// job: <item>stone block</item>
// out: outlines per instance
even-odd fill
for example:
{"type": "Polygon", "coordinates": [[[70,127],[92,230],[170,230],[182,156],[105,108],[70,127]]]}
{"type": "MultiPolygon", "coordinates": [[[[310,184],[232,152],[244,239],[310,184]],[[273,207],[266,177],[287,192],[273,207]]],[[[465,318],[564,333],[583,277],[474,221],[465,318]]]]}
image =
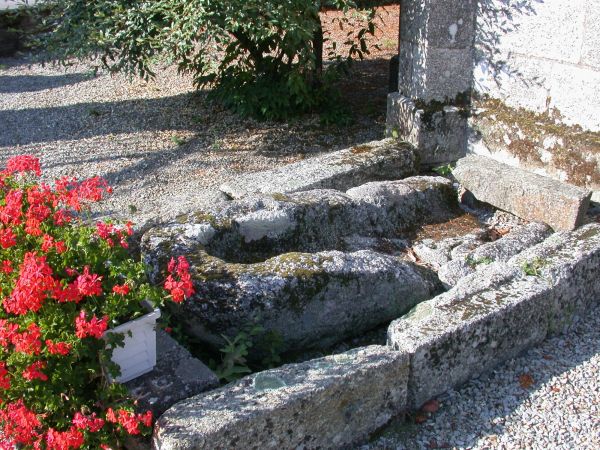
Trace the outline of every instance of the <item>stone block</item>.
{"type": "MultiPolygon", "coordinates": [[[[353,337],[393,320],[420,302],[428,299],[441,290],[434,274],[412,263],[403,261],[398,257],[381,254],[368,250],[349,253],[334,251],[315,253],[287,253],[256,264],[238,264],[228,263],[200,252],[186,256],[191,265],[196,292],[187,302],[172,307],[171,311],[187,332],[206,344],[217,349],[225,344],[223,336],[233,338],[248,325],[258,325],[279,339],[281,352],[294,352],[312,348],[326,348],[347,338],[353,337]]],[[[263,349],[256,345],[253,352],[257,359],[261,359],[263,349]]]]}
{"type": "Polygon", "coordinates": [[[416,409],[430,399],[507,359],[513,357],[526,348],[540,342],[545,338],[548,327],[548,310],[550,288],[535,278],[522,276],[520,269],[501,263],[494,263],[483,270],[463,278],[453,289],[429,301],[421,303],[407,315],[391,323],[388,330],[388,345],[398,350],[411,354],[411,370],[408,389],[408,406],[416,409]]]}
{"type": "Polygon", "coordinates": [[[600,266],[600,224],[589,224],[570,232],[560,232],[554,234],[541,243],[526,250],[510,259],[507,263],[531,273],[537,273],[536,277],[552,287],[553,291],[552,302],[548,311],[549,319],[549,332],[554,334],[566,331],[574,319],[583,316],[590,307],[595,307],[600,301],[600,278],[597,273],[600,266]]]}
{"type": "Polygon", "coordinates": [[[373,182],[349,190],[349,195],[333,190],[316,190],[270,196],[254,196],[232,201],[215,204],[200,211],[189,213],[146,233],[143,240],[149,264],[154,267],[158,262],[152,255],[165,241],[175,251],[181,253],[193,253],[198,250],[205,250],[211,255],[233,262],[257,262],[282,253],[295,252],[314,252],[330,249],[343,249],[343,238],[354,234],[377,237],[385,237],[421,224],[447,219],[453,216],[457,203],[452,184],[444,177],[410,177],[402,180],[386,182],[373,182]]]}
{"type": "Polygon", "coordinates": [[[548,86],[550,99],[549,107],[554,108],[561,113],[563,122],[568,125],[573,125],[577,124],[586,129],[596,132],[600,131],[600,88],[600,70],[590,68],[559,64],[555,64],[552,69],[548,86]]]}
{"type": "Polygon", "coordinates": [[[533,223],[512,229],[510,233],[495,241],[486,243],[474,248],[470,251],[464,252],[460,255],[453,255],[453,259],[440,267],[438,275],[443,284],[447,287],[453,286],[463,277],[480,269],[490,263],[499,261],[506,262],[512,257],[525,250],[541,242],[553,232],[548,225],[539,223],[533,223]]]}
{"type": "Polygon", "coordinates": [[[371,181],[402,178],[417,173],[416,161],[412,148],[408,145],[399,143],[392,139],[376,141],[335,152],[300,161],[277,169],[244,175],[222,185],[220,189],[228,195],[234,198],[240,198],[252,194],[261,193],[265,194],[286,193],[315,189],[333,189],[344,190],[371,181]]]}
{"type": "Polygon", "coordinates": [[[468,132],[467,119],[464,111],[454,107],[445,107],[439,111],[426,113],[418,108],[406,97],[398,93],[388,94],[388,100],[386,126],[386,134],[410,142],[415,148],[422,168],[430,168],[456,161],[466,155],[468,144],[468,132]]]}
{"type": "Polygon", "coordinates": [[[392,323],[388,330],[388,344],[394,348],[411,355],[411,371],[408,388],[408,407],[419,407],[422,403],[509,358],[544,339],[547,335],[563,331],[600,298],[600,280],[597,275],[600,264],[600,224],[590,224],[571,232],[555,233],[544,241],[505,262],[493,263],[459,281],[451,290],[417,306],[408,314],[392,323]]]}
{"type": "Polygon", "coordinates": [[[584,26],[583,43],[581,51],[581,64],[600,70],[600,0],[589,0],[585,2],[585,19],[584,26]]]}
{"type": "Polygon", "coordinates": [[[531,2],[531,13],[523,6],[513,6],[509,10],[504,0],[493,0],[492,4],[499,11],[508,11],[511,15],[499,13],[496,17],[497,20],[487,22],[492,27],[485,30],[491,32],[500,39],[495,47],[505,55],[515,53],[525,56],[576,64],[580,61],[584,30],[583,24],[585,19],[586,9],[584,5],[587,1],[577,1],[563,2],[558,1],[531,2]]]}
{"type": "Polygon", "coordinates": [[[475,33],[475,24],[477,8],[477,2],[473,0],[405,0],[402,5],[400,36],[402,44],[422,42],[427,48],[466,48],[472,45],[475,33]]]}
{"type": "Polygon", "coordinates": [[[130,393],[138,402],[139,408],[143,410],[151,409],[156,418],[174,404],[184,399],[219,386],[219,382],[215,374],[199,360],[191,356],[189,352],[163,331],[157,329],[157,364],[152,371],[125,384],[130,393]]]}
{"type": "Polygon", "coordinates": [[[408,356],[377,345],[298,364],[288,365],[249,376],[215,391],[190,398],[175,405],[160,418],[155,428],[153,444],[154,450],[237,449],[285,449],[344,448],[363,441],[372,433],[384,425],[394,416],[401,414],[405,408],[408,371],[408,356]]]}
{"type": "Polygon", "coordinates": [[[589,191],[520,169],[503,164],[489,158],[473,155],[459,160],[453,174],[463,187],[472,193],[477,199],[514,214],[526,220],[544,222],[556,230],[571,230],[580,224],[586,213],[591,195],[589,191]]]}

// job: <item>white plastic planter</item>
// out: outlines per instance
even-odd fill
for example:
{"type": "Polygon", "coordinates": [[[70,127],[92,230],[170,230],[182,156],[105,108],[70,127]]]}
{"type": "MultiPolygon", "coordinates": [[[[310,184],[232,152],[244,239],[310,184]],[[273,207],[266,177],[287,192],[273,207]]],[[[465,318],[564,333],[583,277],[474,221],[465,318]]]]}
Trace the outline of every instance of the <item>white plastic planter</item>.
{"type": "Polygon", "coordinates": [[[160,309],[155,309],[151,312],[134,320],[133,320],[106,331],[105,334],[114,333],[120,333],[124,334],[124,347],[118,347],[113,350],[112,361],[120,366],[121,371],[121,375],[113,380],[110,376],[112,381],[123,383],[131,380],[153,370],[156,363],[156,321],[161,315],[160,309]]]}

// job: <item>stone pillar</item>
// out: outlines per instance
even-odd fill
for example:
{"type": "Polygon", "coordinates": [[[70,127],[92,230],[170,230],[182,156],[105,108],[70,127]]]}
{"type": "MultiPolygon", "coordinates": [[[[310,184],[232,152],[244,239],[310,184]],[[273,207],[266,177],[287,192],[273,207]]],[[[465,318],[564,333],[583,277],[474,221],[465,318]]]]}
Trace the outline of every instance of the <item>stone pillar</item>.
{"type": "Polygon", "coordinates": [[[401,13],[398,92],[389,94],[387,115],[386,134],[412,143],[418,149],[423,167],[430,167],[454,161],[467,153],[467,120],[473,77],[474,45],[478,0],[402,0],[401,13]]]}

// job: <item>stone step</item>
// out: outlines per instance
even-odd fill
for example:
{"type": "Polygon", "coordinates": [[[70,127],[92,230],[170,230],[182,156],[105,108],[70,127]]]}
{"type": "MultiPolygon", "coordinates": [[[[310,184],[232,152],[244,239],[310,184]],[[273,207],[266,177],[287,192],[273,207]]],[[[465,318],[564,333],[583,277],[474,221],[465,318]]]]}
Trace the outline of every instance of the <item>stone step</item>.
{"type": "Polygon", "coordinates": [[[243,175],[219,187],[223,192],[235,199],[258,193],[265,194],[286,193],[317,189],[335,189],[344,191],[369,181],[397,179],[416,174],[417,170],[417,160],[411,145],[399,142],[395,139],[385,139],[314,157],[276,169],[243,175]]]}
{"type": "Polygon", "coordinates": [[[546,223],[556,230],[571,230],[580,225],[587,211],[592,192],[587,190],[501,163],[487,157],[472,155],[458,161],[453,174],[463,187],[472,193],[477,200],[488,203],[498,208],[512,213],[526,220],[546,223]]]}
{"type": "Polygon", "coordinates": [[[156,418],[174,404],[184,399],[215,388],[219,386],[219,381],[215,374],[199,360],[195,358],[182,346],[165,332],[157,329],[156,352],[157,364],[151,372],[130,381],[124,384],[130,393],[138,401],[138,407],[142,410],[150,409],[156,418]]]}

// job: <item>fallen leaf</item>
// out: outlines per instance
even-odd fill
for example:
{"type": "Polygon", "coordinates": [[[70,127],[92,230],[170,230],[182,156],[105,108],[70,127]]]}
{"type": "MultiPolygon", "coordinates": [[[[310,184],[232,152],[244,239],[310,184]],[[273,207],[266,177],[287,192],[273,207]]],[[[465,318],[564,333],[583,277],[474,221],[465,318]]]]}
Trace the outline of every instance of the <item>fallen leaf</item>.
{"type": "Polygon", "coordinates": [[[551,386],[550,389],[553,392],[560,392],[561,389],[559,387],[555,386],[551,386]]]}
{"type": "Polygon", "coordinates": [[[533,378],[530,374],[523,374],[519,376],[519,383],[522,389],[529,389],[535,382],[533,378]]]}
{"type": "Polygon", "coordinates": [[[421,424],[427,421],[428,420],[428,416],[426,414],[418,413],[415,416],[415,423],[417,424],[421,424]]]}
{"type": "Polygon", "coordinates": [[[553,360],[554,358],[550,355],[546,355],[546,354],[542,356],[544,358],[542,359],[549,360],[553,360]]]}
{"type": "Polygon", "coordinates": [[[438,401],[434,399],[425,403],[420,409],[424,412],[430,413],[434,413],[438,411],[440,406],[438,401]]]}

